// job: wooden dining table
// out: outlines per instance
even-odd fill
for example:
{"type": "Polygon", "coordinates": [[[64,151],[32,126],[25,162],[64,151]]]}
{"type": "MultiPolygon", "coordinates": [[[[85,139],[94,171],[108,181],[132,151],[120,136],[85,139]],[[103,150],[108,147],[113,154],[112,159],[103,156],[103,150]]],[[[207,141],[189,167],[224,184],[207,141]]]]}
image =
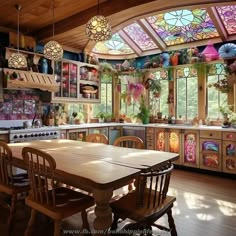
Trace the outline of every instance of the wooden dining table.
{"type": "Polygon", "coordinates": [[[13,143],[9,144],[13,155],[13,164],[18,167],[25,169],[27,168],[22,158],[22,148],[28,146],[42,150],[50,154],[55,159],[56,163],[55,178],[61,182],[92,193],[95,200],[95,213],[96,217],[93,223],[95,230],[104,230],[110,227],[112,220],[112,213],[109,204],[113,194],[113,191],[124,186],[130,181],[136,177],[142,172],[146,172],[153,168],[160,167],[164,165],[168,162],[176,160],[179,155],[175,153],[164,152],[126,148],[103,144],[69,140],[63,139],[58,139],[56,140],[44,140],[19,143],[13,143]]]}

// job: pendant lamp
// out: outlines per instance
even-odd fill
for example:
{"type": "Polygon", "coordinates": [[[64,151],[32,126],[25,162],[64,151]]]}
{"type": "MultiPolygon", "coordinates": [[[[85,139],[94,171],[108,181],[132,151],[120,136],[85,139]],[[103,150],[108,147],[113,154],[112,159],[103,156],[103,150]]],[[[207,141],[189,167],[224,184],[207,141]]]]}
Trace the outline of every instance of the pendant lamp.
{"type": "Polygon", "coordinates": [[[19,15],[21,7],[20,5],[15,5],[15,6],[17,10],[17,52],[12,54],[11,55],[8,60],[8,67],[10,68],[14,68],[19,69],[26,68],[27,66],[27,62],[26,58],[23,54],[19,52],[19,15]]]}
{"type": "Polygon", "coordinates": [[[99,0],[98,1],[97,10],[98,14],[90,19],[87,23],[86,28],[86,33],[89,39],[93,41],[98,41],[96,42],[108,40],[111,38],[111,27],[105,17],[101,15],[99,15],[99,0]]]}
{"type": "MultiPolygon", "coordinates": [[[[44,46],[44,57],[50,60],[54,60],[55,61],[60,60],[63,56],[63,50],[61,46],[57,41],[51,40],[44,46]]],[[[54,0],[52,0],[52,5],[53,21],[53,40],[54,38],[54,0]]]]}

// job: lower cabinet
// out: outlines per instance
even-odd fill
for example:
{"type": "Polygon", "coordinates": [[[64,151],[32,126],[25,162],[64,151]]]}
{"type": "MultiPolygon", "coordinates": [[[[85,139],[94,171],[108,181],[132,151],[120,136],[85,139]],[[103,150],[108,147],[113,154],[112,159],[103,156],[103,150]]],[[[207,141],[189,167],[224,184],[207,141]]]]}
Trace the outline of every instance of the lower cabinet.
{"type": "Polygon", "coordinates": [[[151,127],[147,127],[149,128],[146,128],[146,149],[151,150],[155,150],[155,137],[154,132],[155,134],[155,128],[151,127]]]}
{"type": "Polygon", "coordinates": [[[223,143],[222,147],[223,157],[222,164],[223,168],[223,172],[228,173],[236,174],[236,132],[223,132],[223,143]]]}
{"type": "Polygon", "coordinates": [[[181,163],[185,166],[189,166],[192,167],[199,168],[199,131],[191,130],[186,130],[182,132],[182,139],[183,157],[183,163],[181,163]]]}
{"type": "Polygon", "coordinates": [[[221,138],[221,132],[217,131],[200,131],[200,168],[215,171],[222,171],[222,156],[221,147],[222,143],[221,138]]]}
{"type": "Polygon", "coordinates": [[[81,141],[85,141],[86,137],[88,133],[88,129],[71,129],[67,130],[67,139],[81,141]]]}

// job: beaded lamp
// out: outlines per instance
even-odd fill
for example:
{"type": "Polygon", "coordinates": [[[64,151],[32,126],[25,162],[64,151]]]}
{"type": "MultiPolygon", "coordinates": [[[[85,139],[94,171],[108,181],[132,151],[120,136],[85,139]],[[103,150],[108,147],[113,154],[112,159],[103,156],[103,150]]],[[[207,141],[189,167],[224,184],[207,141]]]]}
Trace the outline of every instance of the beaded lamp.
{"type": "MultiPolygon", "coordinates": [[[[55,61],[60,60],[63,56],[63,49],[59,43],[54,40],[50,40],[44,47],[44,57],[50,60],[54,60],[55,61]]],[[[53,20],[53,39],[54,37],[54,0],[52,0],[52,4],[53,20]]]]}
{"type": "Polygon", "coordinates": [[[26,58],[23,54],[19,52],[19,14],[21,7],[20,5],[16,5],[15,7],[16,7],[18,13],[17,16],[17,34],[17,52],[12,54],[11,55],[8,60],[8,67],[10,68],[14,68],[19,69],[28,67],[27,66],[27,62],[26,58]]]}
{"type": "Polygon", "coordinates": [[[98,15],[97,15],[93,17],[87,22],[86,29],[86,33],[89,39],[95,41],[103,41],[107,40],[111,38],[111,27],[105,17],[101,15],[99,15],[99,0],[98,1],[98,15]]]}

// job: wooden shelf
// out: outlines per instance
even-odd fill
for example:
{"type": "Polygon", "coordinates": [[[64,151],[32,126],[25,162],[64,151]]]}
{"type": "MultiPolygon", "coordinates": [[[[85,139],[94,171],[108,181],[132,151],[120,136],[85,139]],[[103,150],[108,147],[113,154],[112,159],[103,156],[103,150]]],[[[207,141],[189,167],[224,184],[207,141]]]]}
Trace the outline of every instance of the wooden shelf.
{"type": "Polygon", "coordinates": [[[38,73],[29,71],[25,71],[13,69],[4,68],[4,72],[5,76],[7,73],[11,76],[14,72],[18,75],[16,79],[5,79],[4,82],[5,88],[12,88],[10,89],[17,88],[34,88],[39,89],[45,91],[55,92],[59,91],[59,86],[56,82],[53,75],[38,73]]]}

